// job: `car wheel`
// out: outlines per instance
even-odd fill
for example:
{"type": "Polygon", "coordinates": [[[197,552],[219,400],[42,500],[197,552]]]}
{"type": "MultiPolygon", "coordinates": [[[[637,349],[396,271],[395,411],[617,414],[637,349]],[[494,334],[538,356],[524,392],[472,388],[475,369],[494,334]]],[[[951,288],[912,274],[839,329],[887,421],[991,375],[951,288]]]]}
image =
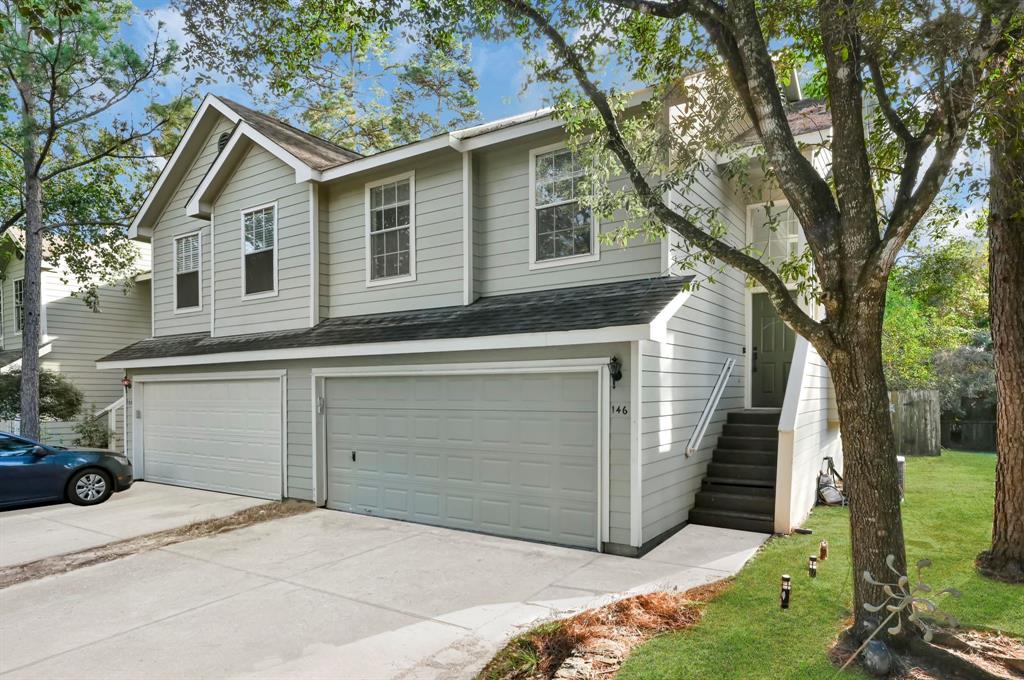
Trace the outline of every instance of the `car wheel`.
{"type": "Polygon", "coordinates": [[[95,469],[87,469],[74,474],[68,482],[67,495],[71,503],[78,505],[93,505],[101,503],[108,499],[113,491],[112,480],[109,474],[101,470],[95,469]]]}

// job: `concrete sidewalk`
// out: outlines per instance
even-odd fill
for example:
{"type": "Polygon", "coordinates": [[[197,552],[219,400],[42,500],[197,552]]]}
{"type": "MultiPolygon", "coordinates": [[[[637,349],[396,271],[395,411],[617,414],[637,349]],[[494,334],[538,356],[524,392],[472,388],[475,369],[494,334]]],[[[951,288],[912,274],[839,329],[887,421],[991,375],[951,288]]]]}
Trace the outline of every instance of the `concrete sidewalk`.
{"type": "Polygon", "coordinates": [[[627,594],[667,588],[687,588],[726,577],[740,568],[768,536],[691,525],[640,560],[323,510],[318,510],[15,586],[0,592],[0,676],[7,678],[342,678],[352,680],[395,678],[470,678],[510,636],[537,622],[608,602],[627,594]]]}
{"type": "Polygon", "coordinates": [[[68,503],[48,505],[0,512],[0,567],[14,565],[106,544],[110,542],[185,525],[195,521],[226,516],[243,509],[268,502],[265,500],[166,485],[138,482],[128,491],[117,493],[100,505],[84,507],[68,503]]]}

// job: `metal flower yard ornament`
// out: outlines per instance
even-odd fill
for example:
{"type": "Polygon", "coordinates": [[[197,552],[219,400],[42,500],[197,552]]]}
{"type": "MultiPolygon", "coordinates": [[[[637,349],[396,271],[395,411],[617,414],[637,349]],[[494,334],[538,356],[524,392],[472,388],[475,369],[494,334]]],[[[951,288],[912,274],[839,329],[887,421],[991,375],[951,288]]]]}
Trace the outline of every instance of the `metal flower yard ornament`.
{"type": "Polygon", "coordinates": [[[907,623],[916,624],[923,632],[923,639],[927,642],[931,642],[935,631],[934,620],[939,620],[951,626],[958,626],[955,618],[939,609],[934,599],[942,595],[949,595],[958,599],[962,593],[952,587],[936,591],[924,581],[923,570],[933,565],[929,559],[921,559],[916,563],[917,573],[916,581],[912,583],[908,575],[901,574],[894,566],[896,557],[890,554],[886,559],[886,564],[890,571],[897,577],[895,582],[889,583],[878,580],[866,569],[861,577],[872,586],[881,587],[887,599],[878,604],[864,603],[863,608],[871,614],[887,611],[887,615],[856,651],[843,665],[840,671],[848,667],[862,652],[881,630],[885,629],[891,635],[896,636],[902,632],[905,618],[907,623]]]}

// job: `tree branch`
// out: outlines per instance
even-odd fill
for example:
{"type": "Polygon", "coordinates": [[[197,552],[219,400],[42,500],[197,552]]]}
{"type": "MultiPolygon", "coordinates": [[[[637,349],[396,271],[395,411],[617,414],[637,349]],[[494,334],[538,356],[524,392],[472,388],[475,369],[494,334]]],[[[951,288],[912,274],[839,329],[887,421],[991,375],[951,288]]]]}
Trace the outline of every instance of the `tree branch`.
{"type": "Polygon", "coordinates": [[[801,309],[781,278],[766,264],[712,236],[669,207],[647,181],[628,148],[620,132],[616,118],[606,96],[591,79],[578,55],[561,34],[544,15],[525,0],[501,0],[510,11],[527,17],[550,42],[559,56],[572,71],[577,82],[600,115],[607,135],[606,148],[614,154],[625,170],[634,189],[645,205],[660,221],[687,241],[727,264],[745,272],[764,286],[781,317],[803,336],[823,346],[831,345],[831,339],[824,327],[812,319],[801,309]]]}

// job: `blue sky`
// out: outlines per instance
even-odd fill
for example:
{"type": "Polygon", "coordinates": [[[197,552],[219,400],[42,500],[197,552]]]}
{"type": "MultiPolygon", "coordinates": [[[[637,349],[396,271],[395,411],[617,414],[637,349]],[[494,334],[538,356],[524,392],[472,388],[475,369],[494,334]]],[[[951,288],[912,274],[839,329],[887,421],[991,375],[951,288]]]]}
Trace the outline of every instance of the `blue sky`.
{"type": "MultiPolygon", "coordinates": [[[[547,89],[535,83],[522,92],[528,70],[522,65],[522,51],[518,44],[475,41],[472,46],[472,62],[481,87],[477,93],[479,111],[484,122],[543,107],[546,103],[547,89]]],[[[126,28],[126,34],[132,42],[141,47],[152,38],[157,21],[163,21],[165,34],[181,43],[188,41],[183,29],[183,19],[167,3],[156,0],[137,0],[136,6],[150,15],[137,16],[133,26],[126,28]]],[[[223,76],[215,76],[217,82],[203,89],[258,108],[252,92],[246,91],[223,76]]],[[[188,74],[181,74],[186,77],[172,77],[156,96],[161,99],[167,99],[179,92],[188,74]]],[[[129,116],[140,115],[150,95],[137,97],[121,113],[129,116]]],[[[399,50],[411,50],[413,46],[399,47],[399,50]]]]}

